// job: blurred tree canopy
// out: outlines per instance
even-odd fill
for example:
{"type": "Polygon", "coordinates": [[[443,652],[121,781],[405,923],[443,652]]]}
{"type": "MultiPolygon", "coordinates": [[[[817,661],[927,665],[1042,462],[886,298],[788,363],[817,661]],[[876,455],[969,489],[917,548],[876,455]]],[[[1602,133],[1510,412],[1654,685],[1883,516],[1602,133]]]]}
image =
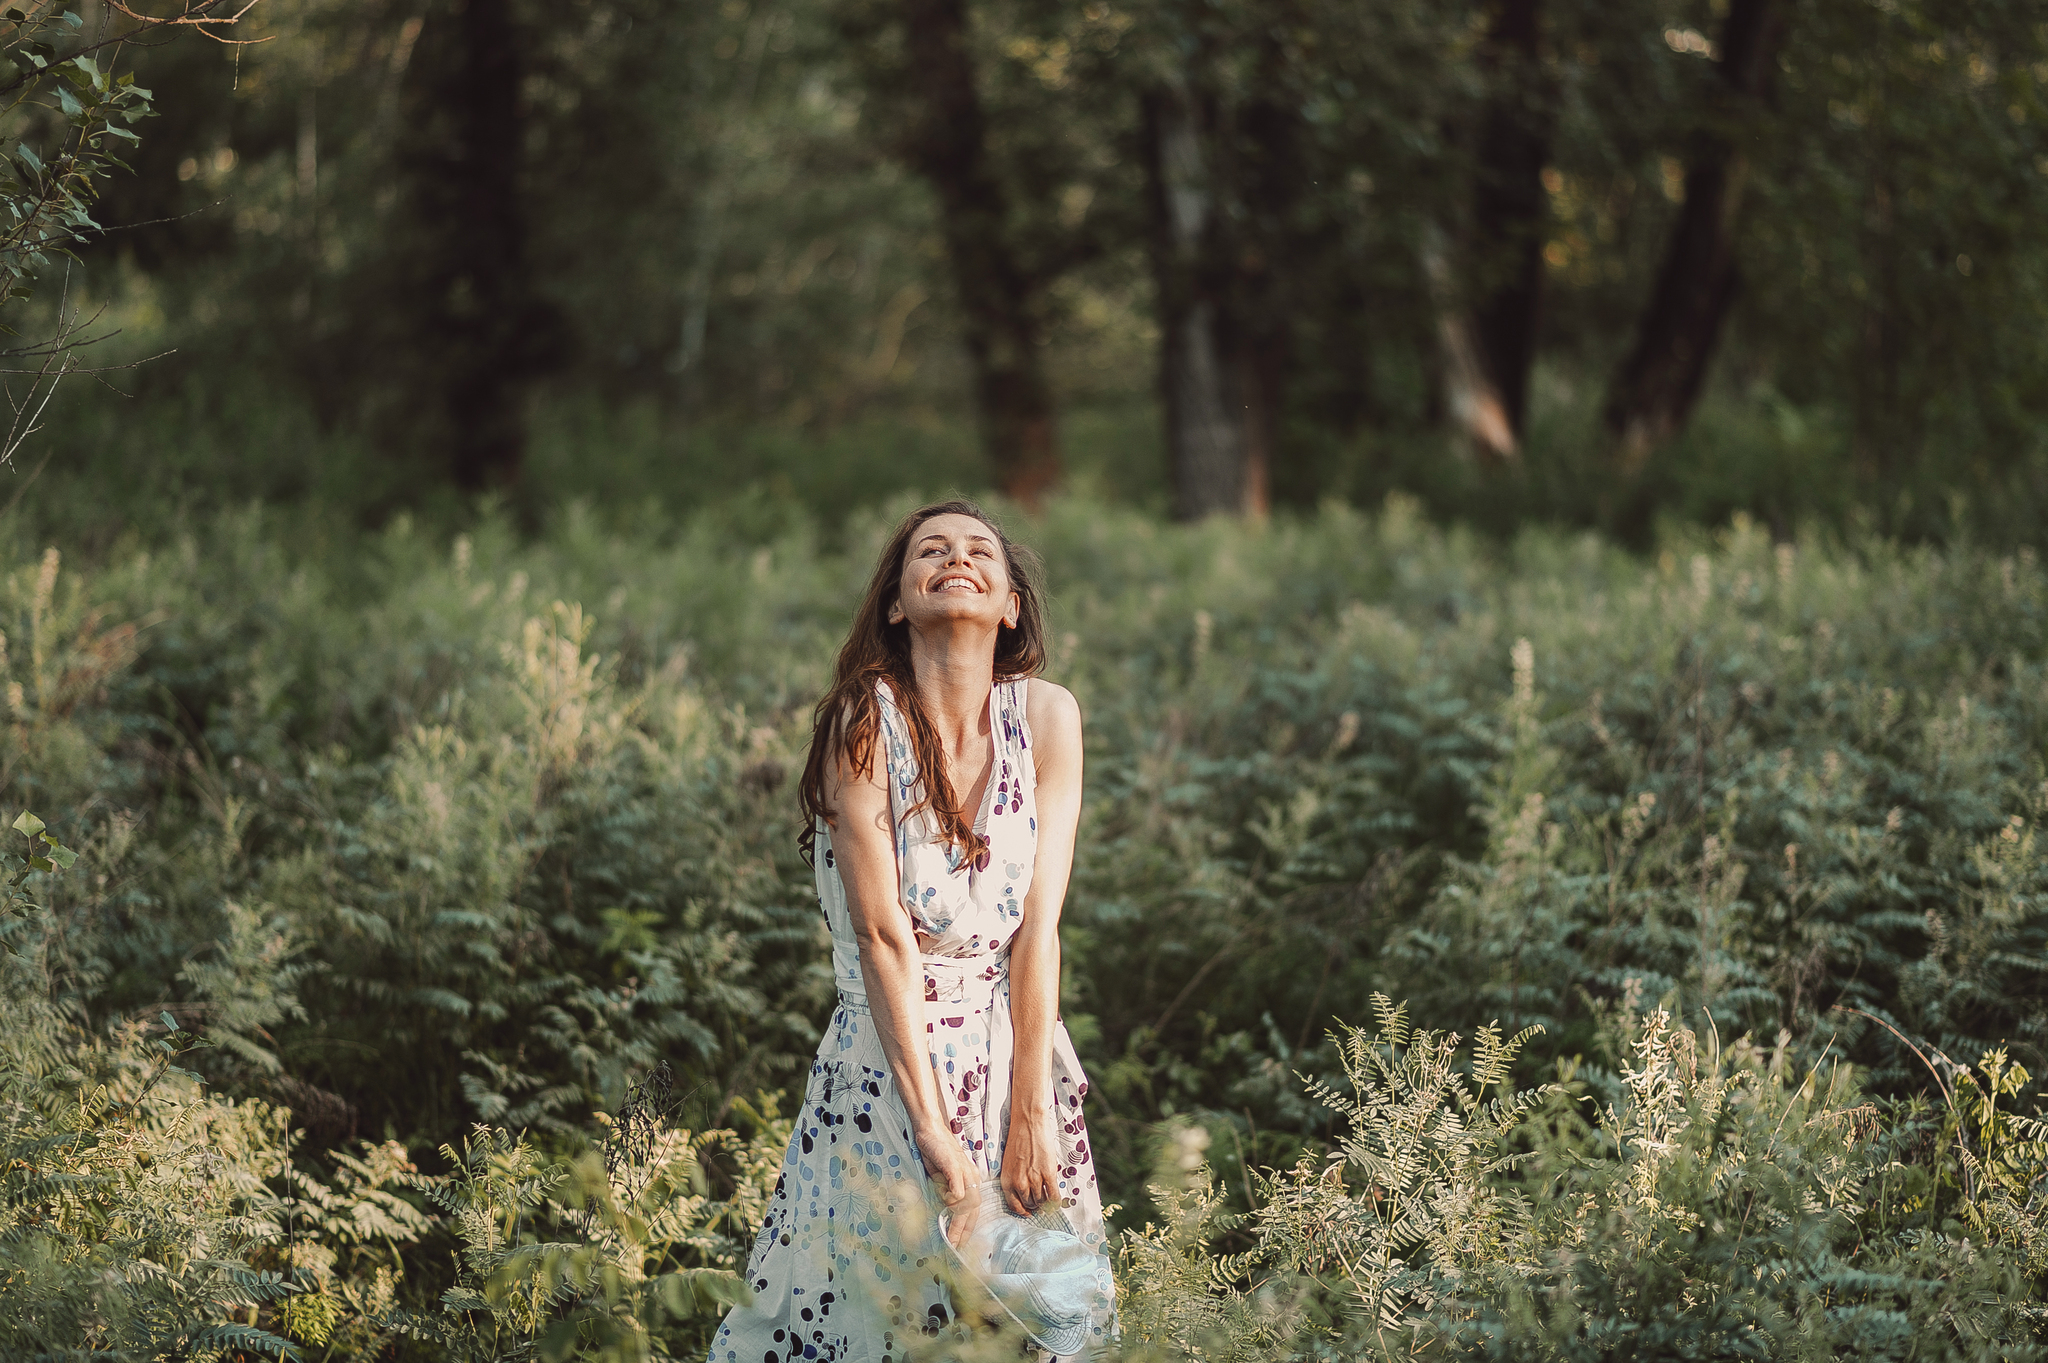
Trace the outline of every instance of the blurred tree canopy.
{"type": "MultiPolygon", "coordinates": [[[[140,381],[205,408],[287,407],[364,450],[346,480],[373,513],[442,486],[498,490],[535,512],[534,429],[580,411],[652,486],[686,497],[733,473],[705,463],[704,442],[743,429],[826,443],[849,429],[904,450],[934,430],[978,422],[985,480],[1029,502],[1074,476],[1196,516],[1406,490],[1486,524],[1552,515],[1640,536],[1662,510],[1716,518],[1747,509],[1777,527],[1863,508],[1902,534],[1948,533],[1961,492],[1988,533],[2019,534],[2048,502],[2048,243],[2027,228],[2048,217],[2048,22],[2017,0],[1452,0],[734,0],[680,7],[643,0],[276,0],[243,20],[258,47],[175,44],[140,55],[164,108],[103,207],[113,234],[94,283],[137,329],[182,351],[140,381]]],[[[257,491],[289,491],[319,476],[276,457],[257,491]]]]}

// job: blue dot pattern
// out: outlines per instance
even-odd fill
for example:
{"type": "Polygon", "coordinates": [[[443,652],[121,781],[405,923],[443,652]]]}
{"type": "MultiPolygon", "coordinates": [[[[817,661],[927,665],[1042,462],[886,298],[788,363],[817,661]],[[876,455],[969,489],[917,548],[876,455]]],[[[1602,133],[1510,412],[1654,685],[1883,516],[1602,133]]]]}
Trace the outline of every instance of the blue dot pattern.
{"type": "MultiPolygon", "coordinates": [[[[798,1122],[765,1220],[756,1235],[746,1275],[755,1301],[730,1312],[717,1335],[707,1363],[902,1363],[910,1346],[959,1331],[932,1220],[932,1196],[894,1080],[867,1007],[856,941],[829,834],[819,823],[816,884],[831,934],[840,1002],[811,1069],[798,1122]]],[[[1007,1127],[1013,1035],[1009,1004],[1008,948],[1020,923],[1036,860],[1035,777],[1021,681],[994,686],[989,705],[996,760],[975,826],[990,843],[987,855],[970,862],[944,843],[927,813],[904,817],[921,792],[907,727],[886,684],[878,688],[903,903],[925,940],[925,1014],[931,1054],[958,1139],[987,1177],[999,1176],[1007,1127]]],[[[1063,1025],[1054,1026],[1052,1077],[1060,1155],[1058,1192],[1070,1224],[1098,1248],[1105,1245],[1100,1197],[1081,1105],[1088,1083],[1063,1025]]]]}

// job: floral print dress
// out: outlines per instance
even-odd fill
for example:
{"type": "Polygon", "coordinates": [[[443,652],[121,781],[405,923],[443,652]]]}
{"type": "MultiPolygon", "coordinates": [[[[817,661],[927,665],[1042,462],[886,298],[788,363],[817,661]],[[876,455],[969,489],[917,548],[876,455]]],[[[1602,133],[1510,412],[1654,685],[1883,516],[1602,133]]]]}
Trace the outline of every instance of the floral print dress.
{"type": "MultiPolygon", "coordinates": [[[[746,1271],[754,1302],[731,1310],[716,1336],[708,1363],[900,1363],[910,1342],[945,1330],[954,1318],[944,1251],[934,1229],[937,1202],[911,1135],[909,1121],[867,1004],[856,939],[828,828],[819,822],[814,876],[832,940],[839,1001],[809,1076],[799,1120],[746,1271]]],[[[1024,703],[1026,681],[995,684],[989,701],[995,760],[975,825],[989,845],[971,864],[941,838],[928,810],[905,819],[922,792],[908,727],[886,684],[879,687],[880,733],[895,827],[900,899],[924,940],[924,1009],[931,1057],[957,1138],[987,1179],[999,1177],[1007,1132],[1014,1037],[1010,1012],[1008,952],[1034,872],[1037,836],[1034,767],[1024,703]]],[[[1051,1079],[1059,1150],[1058,1193],[1068,1222],[1090,1246],[1104,1247],[1102,1209],[1080,1103],[1088,1085],[1063,1023],[1053,1028],[1051,1079]]]]}

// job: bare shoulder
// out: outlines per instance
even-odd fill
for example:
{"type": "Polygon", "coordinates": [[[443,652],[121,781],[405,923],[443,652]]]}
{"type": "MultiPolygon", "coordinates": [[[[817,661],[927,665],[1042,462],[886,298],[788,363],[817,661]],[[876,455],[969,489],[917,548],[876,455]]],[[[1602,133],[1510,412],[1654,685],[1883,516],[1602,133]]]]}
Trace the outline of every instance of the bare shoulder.
{"type": "Polygon", "coordinates": [[[1079,752],[1082,736],[1082,718],[1078,701],[1067,688],[1041,678],[1031,678],[1028,683],[1026,713],[1032,736],[1043,753],[1063,755],[1067,751],[1079,752]]]}
{"type": "Polygon", "coordinates": [[[859,753],[849,751],[848,737],[861,718],[858,705],[849,700],[840,706],[837,722],[821,737],[828,745],[824,768],[828,789],[867,786],[882,789],[885,762],[879,714],[874,715],[874,731],[859,753]]]}

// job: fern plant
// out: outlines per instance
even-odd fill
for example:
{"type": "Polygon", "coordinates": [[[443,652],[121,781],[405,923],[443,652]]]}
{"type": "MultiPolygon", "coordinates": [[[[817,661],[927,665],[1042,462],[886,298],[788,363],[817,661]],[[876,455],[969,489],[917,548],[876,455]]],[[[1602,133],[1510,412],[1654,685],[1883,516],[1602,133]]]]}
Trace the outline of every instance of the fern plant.
{"type": "Polygon", "coordinates": [[[1282,1351],[1300,1326],[1301,1294],[1286,1284],[1267,1281],[1247,1290],[1237,1263],[1214,1252],[1215,1241],[1240,1229],[1247,1218],[1228,1211],[1204,1156],[1210,1140],[1204,1129],[1184,1122],[1168,1126],[1148,1190],[1162,1219],[1122,1235],[1116,1260],[1121,1351],[1135,1358],[1199,1358],[1226,1363],[1252,1363],[1282,1351]]]}
{"type": "Polygon", "coordinates": [[[1445,1285],[1480,1267],[1508,1271],[1532,1264],[1538,1252],[1532,1207],[1506,1177],[1530,1155],[1513,1147],[1516,1130],[1556,1088],[1548,1085],[1516,1092],[1509,1081],[1516,1056],[1538,1027],[1505,1038],[1493,1024],[1478,1029],[1467,1070],[1456,1034],[1414,1029],[1403,1006],[1375,994],[1376,1031],[1343,1027],[1338,1040],[1349,1092],[1315,1081],[1309,1090],[1346,1123],[1344,1132],[1326,1158],[1305,1157],[1291,1169],[1262,1179],[1255,1222],[1259,1248],[1250,1259],[1339,1286],[1350,1314],[1384,1342],[1442,1303],[1445,1285]]]}
{"type": "Polygon", "coordinates": [[[462,1243],[459,1280],[442,1295],[439,1313],[396,1312],[389,1321],[401,1333],[432,1346],[437,1357],[461,1360],[563,1359],[634,1360],[681,1358],[701,1352],[721,1310],[750,1297],[736,1269],[768,1198],[791,1127],[770,1105],[754,1110],[756,1135],[744,1144],[732,1131],[691,1132],[670,1127],[664,1105],[647,1106],[644,1089],[607,1123],[608,1138],[572,1161],[550,1160],[524,1137],[480,1125],[459,1145],[442,1149],[451,1173],[412,1179],[449,1218],[462,1243]],[[710,1155],[722,1150],[737,1154],[733,1191],[721,1199],[709,1192],[710,1155]]]}
{"type": "MultiPolygon", "coordinates": [[[[1181,1136],[1183,1177],[1159,1179],[1152,1193],[1165,1218],[1125,1237],[1121,1286],[1129,1341],[1142,1352],[1180,1358],[1467,1356],[1525,1360],[1628,1358],[2036,1358],[2033,1256],[2041,1228],[2041,1126],[1973,1097],[1955,1107],[1974,1126],[1950,1166],[1973,1180],[1962,1222],[1897,1216],[1900,1155],[1912,1155],[1909,1124],[1859,1093],[1851,1070],[1824,1057],[1802,1068],[1783,1038],[1771,1048],[1704,1040],[1661,1009],[1617,1015],[1615,1095],[1588,1115],[1594,1097],[1569,1063],[1554,1084],[1508,1092],[1511,1062],[1525,1039],[1482,1029],[1470,1054],[1450,1035],[1411,1028],[1404,1010],[1380,999],[1376,1032],[1346,1029],[1340,1039],[1350,1091],[1312,1086],[1345,1123],[1329,1154],[1257,1179],[1251,1215],[1229,1215],[1191,1137],[1181,1136]],[[1219,1255],[1214,1242],[1232,1234],[1250,1247],[1219,1255]]],[[[2016,1094],[2026,1081],[1993,1055],[1957,1094],[2016,1094]]]]}
{"type": "Polygon", "coordinates": [[[75,861],[34,815],[25,813],[13,824],[30,846],[8,856],[7,911],[23,916],[0,964],[0,1118],[0,1356],[11,1358],[212,1359],[261,1353],[284,1359],[294,1353],[289,1341],[256,1321],[299,1290],[291,1275],[252,1262],[284,1236],[279,1200],[264,1181],[281,1160],[275,1115],[261,1103],[235,1103],[211,1097],[183,1063],[203,1042],[166,1012],[156,1024],[129,1024],[104,1037],[86,1030],[74,1008],[54,1000],[38,909],[27,893],[29,875],[52,875],[75,861]]]}

